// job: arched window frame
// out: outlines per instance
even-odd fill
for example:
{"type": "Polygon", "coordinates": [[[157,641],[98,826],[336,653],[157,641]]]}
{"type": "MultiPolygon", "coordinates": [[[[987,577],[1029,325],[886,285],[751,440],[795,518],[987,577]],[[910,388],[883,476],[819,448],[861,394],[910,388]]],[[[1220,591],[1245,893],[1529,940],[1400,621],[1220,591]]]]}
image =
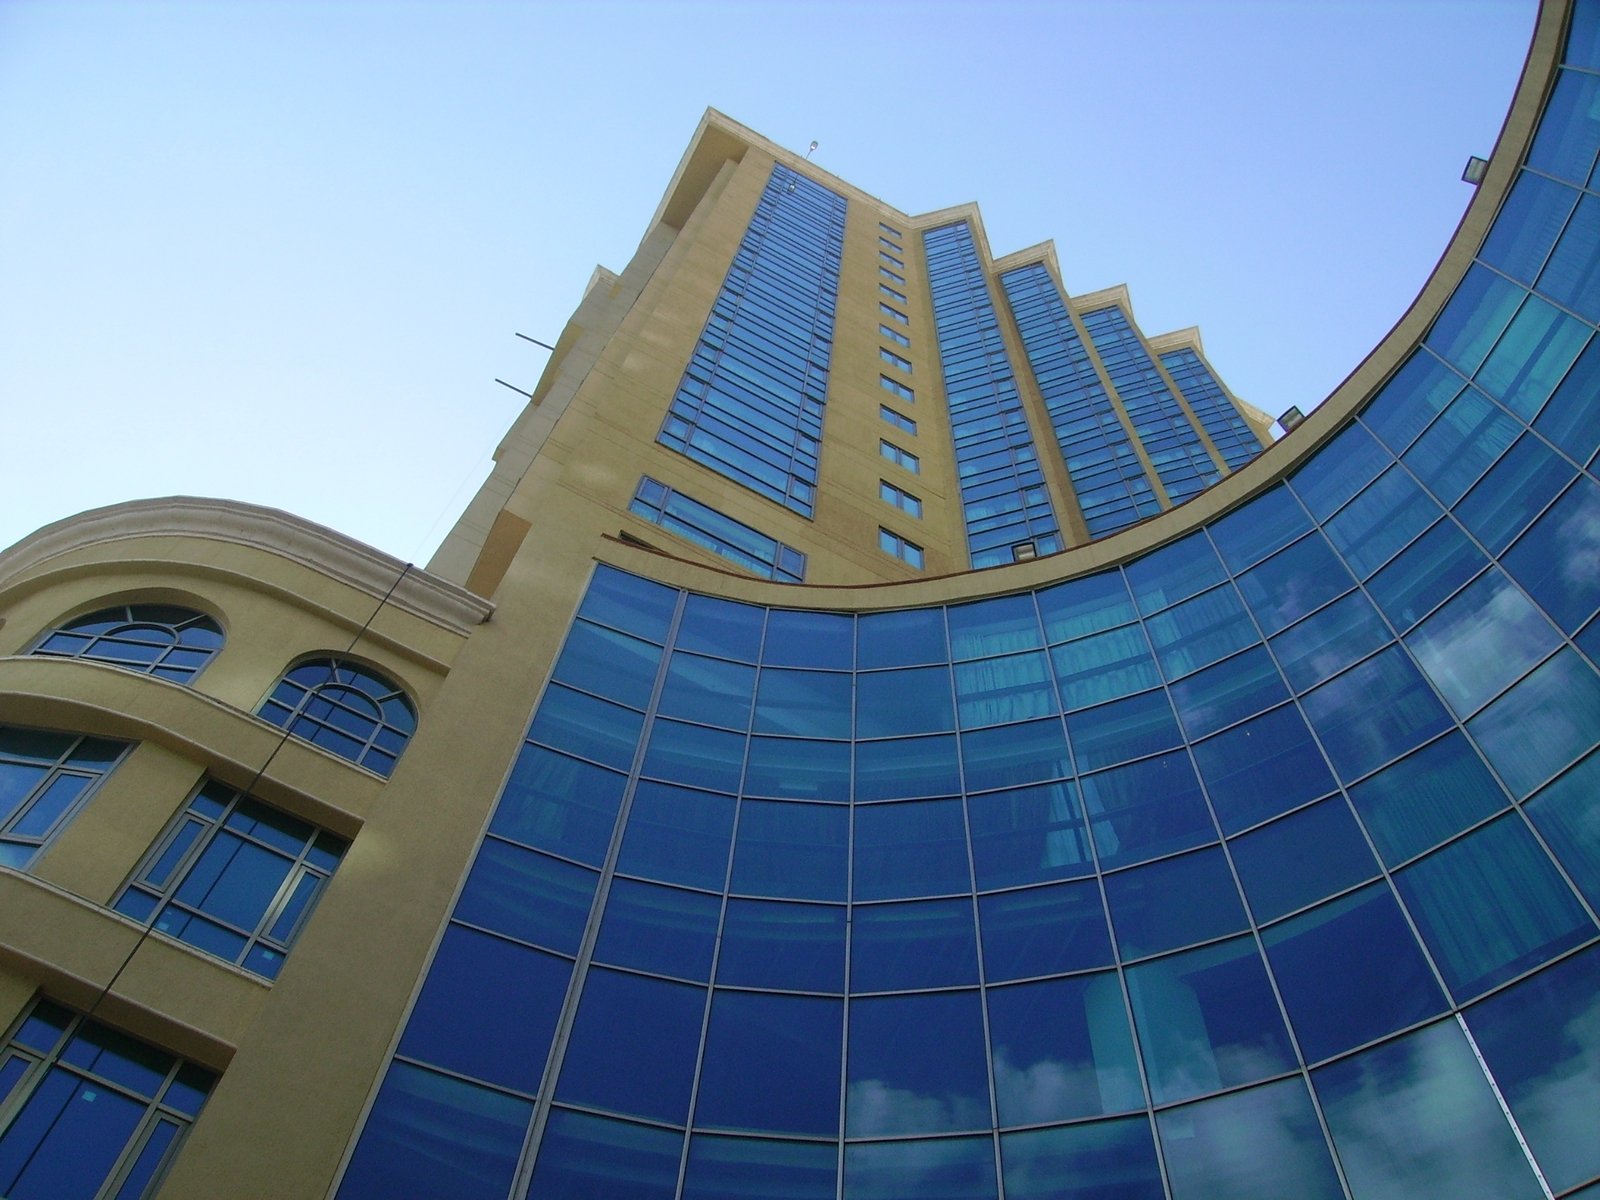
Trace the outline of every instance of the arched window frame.
{"type": "Polygon", "coordinates": [[[416,729],[416,707],[404,689],[374,667],[333,653],[318,653],[297,660],[279,679],[257,710],[257,715],[300,738],[386,778],[416,729]]]}
{"type": "Polygon", "coordinates": [[[71,619],[43,634],[28,653],[35,655],[72,658],[101,662],[187,686],[222,650],[226,637],[220,624],[210,614],[182,605],[159,603],[129,603],[97,609],[71,619]]]}

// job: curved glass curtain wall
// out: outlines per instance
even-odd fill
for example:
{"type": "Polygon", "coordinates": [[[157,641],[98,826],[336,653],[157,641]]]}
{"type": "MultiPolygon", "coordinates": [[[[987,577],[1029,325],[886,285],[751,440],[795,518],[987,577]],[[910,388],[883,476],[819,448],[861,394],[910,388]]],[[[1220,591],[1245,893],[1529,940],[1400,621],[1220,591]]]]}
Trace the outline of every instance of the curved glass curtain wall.
{"type": "Polygon", "coordinates": [[[1420,347],[1363,412],[1291,477],[1208,526],[1123,567],[1019,596],[861,616],[737,605],[601,568],[591,583],[358,1142],[338,1195],[705,1197],[1509,1197],[1592,1194],[1600,1167],[1593,1113],[1600,1094],[1600,752],[1600,484],[1596,480],[1600,194],[1586,190],[1600,139],[1596,7],[1585,5],[1528,165],[1470,274],[1420,347]]]}

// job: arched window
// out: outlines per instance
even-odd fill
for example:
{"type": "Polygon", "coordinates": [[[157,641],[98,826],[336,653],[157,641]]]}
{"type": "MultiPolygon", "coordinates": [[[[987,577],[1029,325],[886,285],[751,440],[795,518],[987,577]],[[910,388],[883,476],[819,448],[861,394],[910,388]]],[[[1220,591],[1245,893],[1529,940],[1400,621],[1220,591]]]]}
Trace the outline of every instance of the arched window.
{"type": "Polygon", "coordinates": [[[415,709],[395,683],[367,668],[334,656],[320,656],[299,663],[286,673],[260,707],[258,715],[301,738],[387,777],[416,727],[415,709]]]}
{"type": "Polygon", "coordinates": [[[104,609],[73,619],[45,636],[33,649],[34,654],[91,659],[186,684],[219,652],[225,639],[220,625],[208,615],[188,608],[159,604],[131,604],[104,609]]]}

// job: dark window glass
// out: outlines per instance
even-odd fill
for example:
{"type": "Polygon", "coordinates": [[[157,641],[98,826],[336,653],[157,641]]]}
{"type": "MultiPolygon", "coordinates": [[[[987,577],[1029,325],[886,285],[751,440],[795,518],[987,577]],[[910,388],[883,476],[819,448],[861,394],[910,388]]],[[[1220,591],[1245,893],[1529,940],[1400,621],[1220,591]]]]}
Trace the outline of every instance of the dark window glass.
{"type": "Polygon", "coordinates": [[[1149,1120],[1142,1116],[1001,1135],[1001,1155],[1008,1200],[1120,1200],[1162,1200],[1165,1195],[1149,1120]],[[1064,1181],[1071,1180],[1071,1192],[1064,1191],[1064,1181]]]}
{"type": "MultiPolygon", "coordinates": [[[[1535,295],[1527,300],[1477,374],[1474,382],[1524,421],[1532,421],[1590,338],[1593,327],[1564,313],[1535,295]]],[[[1497,436],[1490,436],[1490,428],[1505,426],[1505,417],[1497,415],[1477,428],[1470,458],[1475,460],[1493,445],[1505,443],[1497,436]]],[[[1592,206],[1581,206],[1592,229],[1600,210],[1592,206]]],[[[1595,313],[1597,305],[1594,297],[1587,298],[1573,307],[1595,313]]],[[[1600,286],[1600,280],[1590,279],[1590,289],[1600,286]]],[[[1588,240],[1591,253],[1595,243],[1592,232],[1588,240]]],[[[1510,437],[1518,432],[1513,426],[1510,437]]]]}
{"type": "Polygon", "coordinates": [[[967,892],[971,890],[966,834],[960,800],[946,799],[859,806],[855,812],[853,885],[856,899],[872,900],[967,892]]]}
{"type": "Polygon", "coordinates": [[[1596,257],[1600,246],[1600,203],[1591,195],[1584,195],[1556,245],[1536,284],[1539,291],[1591,322],[1600,315],[1600,264],[1596,257]]]}
{"type": "Polygon", "coordinates": [[[1353,586],[1354,581],[1320,533],[1313,533],[1272,557],[1238,579],[1239,590],[1266,634],[1273,634],[1353,586]]]}
{"type": "Polygon", "coordinates": [[[858,906],[852,911],[851,965],[850,985],[852,993],[975,984],[979,981],[973,903],[967,898],[858,906]]]}
{"type": "Polygon", "coordinates": [[[598,961],[702,981],[710,977],[721,904],[716,896],[618,878],[611,884],[594,954],[598,961]]]}
{"type": "Polygon", "coordinates": [[[1465,380],[1434,355],[1421,348],[1415,351],[1361,413],[1361,422],[1376,435],[1396,455],[1403,453],[1432,421],[1466,386],[1465,380]]]}
{"type": "Polygon", "coordinates": [[[1560,638],[1546,619],[1497,568],[1492,568],[1451,599],[1405,638],[1423,669],[1459,717],[1471,715],[1556,647],[1560,638]]]}
{"type": "Polygon", "coordinates": [[[1270,656],[1264,647],[1258,645],[1171,685],[1172,701],[1190,738],[1198,738],[1264,710],[1289,698],[1288,692],[1270,656]]]}
{"type": "Polygon", "coordinates": [[[854,634],[852,617],[846,615],[775,609],[769,612],[763,660],[766,665],[847,670],[852,669],[854,634]]]}
{"type": "Polygon", "coordinates": [[[661,655],[660,646],[579,620],[574,622],[568,634],[564,648],[552,671],[552,679],[640,709],[646,708],[653,690],[661,655]]]}
{"type": "MultiPolygon", "coordinates": [[[[1521,431],[1519,424],[1477,390],[1469,389],[1455,399],[1405,454],[1403,460],[1435,497],[1447,505],[1454,504],[1521,431]]],[[[1483,368],[1487,373],[1495,362],[1492,358],[1483,368]]]]}
{"type": "Polygon", "coordinates": [[[1369,581],[1368,590],[1373,600],[1400,631],[1409,629],[1449,595],[1482,569],[1487,560],[1453,522],[1446,519],[1438,522],[1369,581]]]}
{"type": "Polygon", "coordinates": [[[331,656],[304,660],[285,673],[258,709],[257,715],[295,736],[386,777],[417,727],[415,707],[397,684],[375,671],[346,659],[331,656]]]}
{"type": "Polygon", "coordinates": [[[1080,783],[1101,868],[1122,866],[1216,840],[1217,834],[1186,752],[1176,752],[1083,778],[1080,783]]]}
{"type": "MultiPolygon", "coordinates": [[[[847,1137],[987,1129],[992,1128],[979,994],[976,990],[853,1000],[850,1005],[846,1105],[847,1137]],[[929,1054],[929,1046],[941,1047],[941,1053],[929,1054]]],[[[901,1196],[908,1182],[901,1176],[901,1196]]]]}
{"type": "Polygon", "coordinates": [[[1087,838],[1073,783],[1064,782],[973,796],[967,802],[974,864],[979,888],[984,889],[1076,877],[1093,873],[1087,838]]]}
{"type": "Polygon", "coordinates": [[[691,1136],[682,1200],[771,1200],[775,1195],[785,1200],[835,1200],[837,1175],[837,1153],[836,1144],[697,1135],[691,1136]]]}
{"type": "Polygon", "coordinates": [[[489,837],[482,843],[454,913],[458,919],[568,954],[577,953],[598,878],[593,871],[489,837]]]}
{"type": "Polygon", "coordinates": [[[1232,834],[1333,790],[1336,784],[1297,707],[1287,704],[1193,746],[1194,758],[1223,831],[1232,834]]]}
{"type": "Polygon", "coordinates": [[[849,742],[755,736],[749,740],[744,783],[745,794],[809,800],[844,802],[849,798],[851,759],[851,746],[849,742]]]}
{"type": "Polygon", "coordinates": [[[505,786],[490,825],[490,832],[599,867],[605,857],[626,780],[625,776],[533,745],[524,746],[505,786]]]}
{"type": "Polygon", "coordinates": [[[1350,789],[1351,798],[1381,856],[1390,867],[1411,858],[1508,805],[1505,794],[1460,734],[1452,732],[1350,789]]]}
{"type": "Polygon", "coordinates": [[[625,770],[632,764],[643,719],[641,714],[614,704],[592,698],[564,687],[550,686],[542,699],[528,735],[532,741],[616,768],[625,770]]]}
{"type": "Polygon", "coordinates": [[[1160,678],[1151,655],[1146,635],[1140,625],[1134,625],[1111,630],[1054,647],[1051,652],[1062,702],[1069,711],[1159,686],[1160,678]]]}
{"type": "Polygon", "coordinates": [[[1170,705],[1162,691],[1153,691],[1069,715],[1067,722],[1079,771],[1111,765],[1181,744],[1182,740],[1170,705]]]}
{"type": "Polygon", "coordinates": [[[599,968],[589,969],[556,1086],[556,1098],[678,1124],[686,1121],[705,1002],[705,989],[599,968]]]}
{"type": "Polygon", "coordinates": [[[1272,639],[1270,644],[1286,676],[1296,691],[1305,691],[1390,641],[1392,635],[1375,608],[1362,592],[1352,592],[1272,639]]]}
{"type": "Polygon", "coordinates": [[[452,923],[447,928],[407,1024],[398,1052],[454,1072],[531,1094],[538,1089],[572,969],[569,961],[452,923]],[[506,1004],[507,996],[516,996],[516,1004],[506,1004]]]}
{"type": "Polygon", "coordinates": [[[1174,1200],[1274,1200],[1291,1195],[1296,1200],[1339,1200],[1344,1194],[1304,1081],[1295,1078],[1158,1113],[1157,1122],[1174,1200]]]}
{"type": "Polygon", "coordinates": [[[945,642],[944,620],[940,608],[860,615],[857,622],[857,666],[861,669],[915,665],[948,661],[949,655],[945,642]]]}
{"type": "MultiPolygon", "coordinates": [[[[608,1200],[670,1200],[675,1192],[683,1133],[554,1108],[540,1144],[530,1194],[542,1196],[604,1197],[608,1200]]],[[[446,1190],[440,1196],[454,1195],[446,1190]]]]}
{"type": "Polygon", "coordinates": [[[846,806],[772,801],[746,800],[741,803],[730,890],[741,893],[803,899],[844,901],[848,866],[849,810],[846,806]]]}
{"type": "Polygon", "coordinates": [[[1305,512],[1287,487],[1280,486],[1252,500],[1209,526],[1210,533],[1223,559],[1234,572],[1240,572],[1293,541],[1311,528],[1305,512]]]}
{"type": "Polygon", "coordinates": [[[1600,678],[1574,651],[1564,650],[1552,657],[1468,723],[1468,730],[1514,795],[1524,797],[1592,746],[1600,723],[1600,678]]]}
{"type": "Polygon", "coordinates": [[[1246,927],[1248,921],[1228,863],[1220,847],[1212,847],[1105,876],[1106,895],[1122,959],[1128,960],[1219,937],[1246,927]]]}
{"type": "Polygon", "coordinates": [[[99,781],[109,772],[127,748],[127,744],[69,734],[0,727],[0,865],[25,870],[49,839],[61,831],[79,811],[99,781]]]}
{"type": "Polygon", "coordinates": [[[1259,640],[1259,636],[1241,604],[1234,588],[1223,585],[1147,619],[1146,625],[1156,657],[1168,679],[1185,675],[1259,640]]]}
{"type": "MultiPolygon", "coordinates": [[[[1349,426],[1330,441],[1290,478],[1290,485],[1314,515],[1324,522],[1340,507],[1393,462],[1393,457],[1362,424],[1356,423],[1349,426]]],[[[1432,360],[1420,350],[1414,358],[1432,360]]]]}
{"type": "Polygon", "coordinates": [[[597,567],[578,611],[579,616],[634,634],[660,644],[665,642],[678,596],[677,591],[603,565],[597,567]]]}
{"type": "Polygon", "coordinates": [[[1488,1196],[1534,1200],[1542,1193],[1458,1025],[1445,1021],[1316,1071],[1312,1080],[1353,1194],[1370,1200],[1413,1200],[1418,1196],[1488,1196]]]}
{"type": "Polygon", "coordinates": [[[1038,620],[1031,595],[1023,594],[952,607],[947,609],[953,657],[957,660],[992,657],[997,655],[1036,648],[1042,645],[1038,620]]]}
{"type": "Polygon", "coordinates": [[[1374,877],[1379,868],[1344,798],[1335,796],[1261,827],[1233,841],[1230,848],[1246,896],[1257,921],[1269,921],[1374,877]]]}
{"type": "Polygon", "coordinates": [[[1126,567],[1128,582],[1141,613],[1150,614],[1188,597],[1226,579],[1226,572],[1204,533],[1197,533],[1138,559],[1126,567]]]}
{"type": "Polygon", "coordinates": [[[857,743],[855,750],[855,796],[858,801],[946,795],[960,791],[955,737],[950,735],[897,739],[857,743]]]}
{"type": "Polygon", "coordinates": [[[845,1149],[844,1194],[852,1200],[902,1200],[910,1194],[922,1200],[986,1200],[997,1195],[993,1146],[990,1137],[968,1138],[932,1140],[849,1144],[845,1149]]]}
{"type": "Polygon", "coordinates": [[[1484,243],[1479,259],[1523,283],[1532,284],[1579,198],[1577,190],[1524,170],[1520,173],[1484,243]]]}
{"type": "Polygon", "coordinates": [[[1044,720],[964,731],[960,738],[964,779],[969,792],[1022,784],[1070,775],[1071,771],[1066,742],[1059,717],[1044,720]]]}
{"type": "Polygon", "coordinates": [[[660,881],[721,890],[727,874],[735,801],[729,796],[643,781],[636,788],[616,869],[660,881]]]}
{"type": "Polygon", "coordinates": [[[71,620],[44,635],[31,650],[33,654],[98,661],[183,684],[190,682],[222,648],[225,635],[215,620],[204,613],[172,605],[136,604],[104,609],[71,620]]]}
{"type": "Polygon", "coordinates": [[[1113,570],[1042,590],[1035,595],[1048,640],[1051,644],[1096,632],[1132,621],[1137,615],[1120,571],[1113,570]]]}
{"type": "Polygon", "coordinates": [[[1556,388],[1545,408],[1534,423],[1535,428],[1580,463],[1588,462],[1600,446],[1600,377],[1600,340],[1596,340],[1581,354],[1563,382],[1556,388]]]}
{"type": "Polygon", "coordinates": [[[1099,888],[1091,881],[1003,892],[980,897],[979,910],[985,977],[990,982],[1031,977],[1107,965],[1113,960],[1099,888]]]}
{"type": "Polygon", "coordinates": [[[724,915],[717,969],[718,983],[740,986],[838,992],[844,991],[846,909],[842,906],[804,904],[730,898],[724,915]]]}
{"type": "Polygon", "coordinates": [[[1446,728],[1448,716],[1416,670],[1398,648],[1389,648],[1307,694],[1302,703],[1336,769],[1345,780],[1356,778],[1446,728]]]}
{"type": "Polygon", "coordinates": [[[958,663],[954,670],[957,710],[961,726],[968,729],[985,725],[1006,724],[1055,714],[1058,710],[1051,685],[1049,661],[1043,652],[1033,651],[1003,657],[958,663]]]}
{"type": "Polygon", "coordinates": [[[1526,292],[1480,265],[1473,265],[1436,320],[1425,343],[1448,362],[1469,375],[1476,370],[1509,321],[1526,292]]]}
{"type": "MultiPolygon", "coordinates": [[[[865,673],[854,676],[857,698],[856,736],[864,738],[938,732],[954,728],[950,671],[943,666],[865,673]]],[[[847,700],[843,711],[848,715],[847,700]]],[[[852,677],[842,676],[848,683],[852,677]]]]}
{"type": "Polygon", "coordinates": [[[1438,518],[1441,510],[1438,502],[1426,494],[1403,468],[1394,467],[1382,475],[1325,526],[1326,535],[1343,557],[1357,577],[1365,579],[1438,518]]]}
{"type": "Polygon", "coordinates": [[[659,779],[722,792],[737,791],[743,769],[746,739],[742,733],[711,729],[676,721],[657,719],[652,726],[642,769],[643,774],[659,779]]]}
{"type": "Polygon", "coordinates": [[[1388,888],[1380,883],[1311,910],[1265,931],[1263,937],[1283,999],[1308,1063],[1318,1061],[1421,1020],[1442,1010],[1446,1004],[1388,888]]]}
{"type": "Polygon", "coordinates": [[[988,990],[987,997],[999,1119],[1002,1126],[1035,1124],[1142,1108],[1143,1098],[1122,989],[1115,972],[1102,972],[988,990]]]}
{"type": "Polygon", "coordinates": [[[1525,433],[1455,507],[1456,515],[1473,535],[1493,554],[1499,554],[1573,477],[1572,468],[1552,452],[1536,437],[1525,433]]]}
{"type": "Polygon", "coordinates": [[[1584,625],[1600,603],[1600,572],[1592,568],[1600,547],[1600,486],[1582,475],[1575,484],[1535,522],[1504,557],[1504,566],[1528,591],[1536,602],[1566,631],[1572,633],[1584,625]]]}
{"type": "Polygon", "coordinates": [[[1593,797],[1600,793],[1600,753],[1591,755],[1528,800],[1526,809],[1540,832],[1592,905],[1600,905],[1600,824],[1593,817],[1593,797]]]}
{"type": "Polygon", "coordinates": [[[713,996],[699,1085],[695,1119],[697,1125],[748,1132],[778,1132],[836,1137],[839,1129],[840,1076],[844,1017],[842,1000],[725,991],[719,990],[713,996]]]}

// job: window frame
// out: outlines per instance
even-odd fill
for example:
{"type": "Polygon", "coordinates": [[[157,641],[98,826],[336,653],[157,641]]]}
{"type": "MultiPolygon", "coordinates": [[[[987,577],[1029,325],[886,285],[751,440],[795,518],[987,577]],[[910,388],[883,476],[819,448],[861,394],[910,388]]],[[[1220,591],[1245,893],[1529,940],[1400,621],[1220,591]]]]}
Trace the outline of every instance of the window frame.
{"type": "Polygon", "coordinates": [[[880,457],[906,470],[912,475],[920,475],[920,457],[885,439],[880,438],[880,457]]]}
{"type": "Polygon", "coordinates": [[[909,326],[909,316],[905,313],[880,300],[879,305],[880,313],[888,316],[900,324],[909,326]]]}
{"type": "Polygon", "coordinates": [[[880,388],[894,396],[910,404],[915,404],[915,393],[913,389],[885,375],[880,374],[879,378],[880,388]]]}
{"type": "Polygon", "coordinates": [[[256,707],[255,714],[296,738],[381,777],[388,778],[415,733],[419,722],[417,707],[408,690],[379,669],[339,653],[322,651],[299,657],[288,666],[256,707]],[[350,741],[358,740],[354,734],[325,717],[307,711],[319,697],[329,706],[360,717],[371,725],[354,757],[301,731],[302,724],[309,724],[350,741]],[[334,688],[361,693],[379,714],[377,719],[353,706],[323,695],[334,688]],[[295,672],[316,664],[329,664],[331,671],[326,679],[311,686],[291,678],[295,672]],[[279,696],[286,689],[299,689],[303,694],[291,704],[279,696]],[[389,690],[378,693],[361,686],[362,678],[389,690]],[[390,719],[402,713],[407,719],[407,727],[396,724],[390,719]],[[379,743],[384,732],[390,734],[395,747],[379,743]],[[347,672],[354,679],[340,679],[340,672],[347,672]],[[379,769],[386,759],[388,770],[379,769]],[[281,715],[268,709],[285,710],[281,715]]]}
{"type": "Polygon", "coordinates": [[[225,646],[226,636],[220,622],[208,612],[182,604],[131,602],[93,609],[53,625],[35,638],[25,653],[31,656],[70,659],[97,662],[187,686],[215,660],[225,646]],[[140,644],[126,637],[128,630],[156,628],[166,631],[171,637],[155,657],[147,660],[121,658],[95,651],[103,644],[140,644]],[[120,619],[121,623],[98,633],[82,633],[76,627],[120,619]],[[185,641],[185,635],[215,635],[214,646],[185,641]],[[174,654],[201,656],[195,665],[173,664],[174,654]],[[81,639],[81,644],[71,648],[48,648],[57,639],[81,639]],[[157,616],[188,613],[180,622],[157,620],[157,616]]]}
{"type": "Polygon", "coordinates": [[[925,570],[925,552],[923,547],[890,530],[879,526],[879,550],[917,570],[925,570]]]}
{"type": "Polygon", "coordinates": [[[923,519],[923,502],[920,497],[881,478],[879,496],[881,501],[915,519],[923,519]]]}
{"type": "Polygon", "coordinates": [[[43,766],[43,776],[17,801],[13,810],[0,815],[0,864],[16,870],[28,870],[32,864],[75,819],[106,779],[128,756],[135,743],[69,731],[47,730],[8,725],[0,727],[0,736],[12,731],[51,735],[73,739],[62,753],[49,765],[27,763],[20,752],[0,750],[6,760],[0,767],[11,766],[26,769],[32,766],[43,766]],[[82,778],[88,781],[76,796],[72,797],[46,828],[36,833],[17,833],[17,828],[25,824],[38,805],[63,778],[82,778]],[[72,757],[89,741],[120,747],[98,766],[84,765],[72,757]],[[25,852],[12,847],[31,848],[25,852]]]}

